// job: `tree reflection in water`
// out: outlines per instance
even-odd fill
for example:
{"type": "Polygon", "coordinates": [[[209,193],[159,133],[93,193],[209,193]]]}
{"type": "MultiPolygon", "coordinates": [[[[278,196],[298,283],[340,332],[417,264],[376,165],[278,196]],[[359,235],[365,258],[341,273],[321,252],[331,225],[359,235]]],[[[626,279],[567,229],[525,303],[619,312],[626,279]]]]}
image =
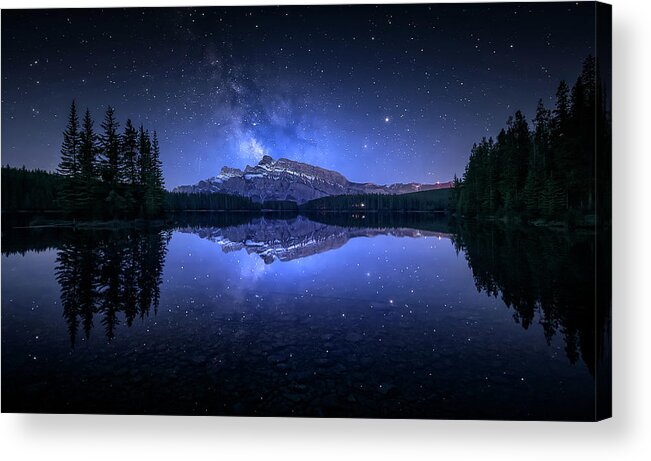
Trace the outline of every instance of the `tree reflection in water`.
{"type": "Polygon", "coordinates": [[[556,333],[562,334],[565,345],[565,351],[570,362],[574,363],[581,357],[593,376],[598,362],[602,360],[608,346],[610,310],[610,265],[603,262],[595,267],[596,255],[610,255],[608,240],[599,238],[592,232],[572,232],[524,227],[512,227],[482,222],[469,221],[453,226],[453,243],[458,251],[463,251],[474,278],[477,289],[495,297],[500,296],[506,306],[513,309],[513,319],[525,329],[529,329],[538,317],[548,344],[556,333]],[[596,280],[604,280],[600,285],[596,280]]]}
{"type": "Polygon", "coordinates": [[[609,260],[610,254],[609,239],[597,239],[594,232],[569,232],[475,221],[450,223],[444,215],[420,214],[387,215],[369,213],[355,214],[272,215],[264,217],[244,214],[177,215],[166,229],[79,230],[75,231],[59,229],[9,232],[3,234],[3,253],[10,254],[53,247],[58,249],[56,275],[61,291],[61,299],[72,346],[81,332],[88,339],[97,318],[100,322],[109,341],[114,339],[116,326],[122,321],[129,327],[137,317],[143,318],[157,309],[167,246],[173,231],[188,232],[219,243],[224,251],[245,250],[258,254],[267,262],[303,258],[339,248],[352,238],[385,235],[415,237],[436,235],[450,238],[457,251],[464,253],[478,290],[502,299],[513,312],[513,319],[526,330],[538,322],[548,342],[557,334],[562,335],[568,360],[574,364],[580,357],[593,375],[599,361],[609,349],[610,301],[611,297],[609,260]],[[595,256],[600,264],[595,269],[595,256]]]}
{"type": "Polygon", "coordinates": [[[154,315],[158,307],[167,244],[171,236],[169,231],[148,232],[128,230],[111,232],[95,231],[79,231],[59,247],[55,272],[57,280],[60,285],[63,315],[67,322],[71,344],[75,344],[81,327],[87,340],[93,327],[95,318],[99,318],[109,342],[114,338],[116,326],[120,323],[119,314],[123,315],[125,324],[130,327],[136,317],[145,318],[153,307],[154,315]]]}

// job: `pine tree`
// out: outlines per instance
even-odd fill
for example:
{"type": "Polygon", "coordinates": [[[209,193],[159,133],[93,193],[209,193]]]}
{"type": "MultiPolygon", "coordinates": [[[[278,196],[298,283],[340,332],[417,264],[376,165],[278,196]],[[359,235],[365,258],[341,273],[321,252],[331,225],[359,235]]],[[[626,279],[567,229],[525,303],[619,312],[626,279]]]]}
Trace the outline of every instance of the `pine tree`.
{"type": "MultiPolygon", "coordinates": [[[[21,171],[6,168],[7,180],[3,182],[2,209],[55,209],[59,207],[74,217],[95,215],[106,217],[110,215],[116,218],[136,215],[151,216],[158,214],[163,210],[166,199],[158,137],[155,131],[150,139],[150,133],[141,125],[137,131],[131,121],[127,120],[123,136],[118,133],[118,124],[112,106],[107,107],[105,118],[101,126],[102,132],[99,136],[95,133],[90,111],[86,108],[81,129],[75,101],[73,101],[64,133],[58,175],[21,171]],[[14,189],[31,191],[19,198],[14,194],[14,189]],[[35,187],[18,183],[28,179],[35,187]],[[5,187],[6,183],[13,187],[5,187]]],[[[3,167],[3,180],[6,171],[3,167]]]]}
{"type": "Polygon", "coordinates": [[[59,174],[66,176],[73,176],[79,173],[79,154],[80,142],[79,121],[75,101],[73,101],[70,108],[67,127],[63,134],[63,141],[61,149],[61,159],[57,170],[59,174]]]}
{"type": "Polygon", "coordinates": [[[574,195],[575,207],[588,211],[594,211],[595,145],[595,130],[597,114],[596,99],[597,93],[595,71],[595,59],[589,55],[584,61],[581,73],[572,89],[571,106],[571,112],[574,143],[571,168],[577,172],[573,191],[574,195]]]}
{"type": "Polygon", "coordinates": [[[533,147],[532,152],[533,156],[529,167],[541,172],[547,172],[550,165],[551,117],[550,111],[545,108],[541,98],[537,104],[536,115],[533,122],[535,129],[533,139],[533,147]]]}
{"type": "Polygon", "coordinates": [[[501,162],[501,182],[500,186],[505,212],[509,213],[521,211],[523,206],[522,193],[527,174],[527,166],[529,161],[531,148],[531,140],[527,121],[521,111],[517,111],[507,122],[507,129],[505,135],[498,137],[501,162]]]}
{"type": "Polygon", "coordinates": [[[555,128],[559,136],[563,136],[567,128],[567,124],[569,119],[569,88],[567,84],[564,80],[561,80],[556,92],[556,107],[554,111],[554,117],[556,124],[555,128]]]}
{"type": "Polygon", "coordinates": [[[141,124],[139,131],[138,152],[138,175],[140,184],[144,186],[148,181],[149,174],[151,170],[151,143],[149,137],[149,132],[144,130],[144,128],[141,124]]]}
{"type": "Polygon", "coordinates": [[[485,140],[473,147],[461,182],[462,188],[457,194],[456,206],[461,214],[480,214],[496,210],[506,213],[523,213],[528,218],[542,216],[548,219],[564,219],[570,224],[579,214],[594,213],[609,217],[610,163],[610,121],[606,107],[604,90],[600,78],[596,60],[590,55],[585,61],[580,75],[571,89],[564,80],[560,82],[556,92],[556,103],[553,112],[547,109],[539,99],[531,133],[524,117],[519,111],[507,121],[507,130],[501,130],[493,147],[487,146],[485,140]]]}
{"type": "Polygon", "coordinates": [[[453,186],[450,192],[449,197],[448,209],[451,213],[455,213],[459,210],[459,199],[460,199],[462,184],[455,172],[453,179],[453,186]]]}
{"type": "Polygon", "coordinates": [[[68,213],[75,215],[79,210],[79,202],[80,158],[80,142],[79,121],[75,101],[73,100],[70,108],[67,127],[63,134],[63,141],[61,149],[61,159],[57,169],[57,172],[66,178],[62,182],[59,196],[61,208],[68,213]]]}
{"type": "Polygon", "coordinates": [[[138,131],[134,128],[130,119],[129,118],[126,122],[124,133],[122,137],[122,155],[124,159],[125,169],[124,176],[127,183],[133,186],[139,183],[138,164],[138,131]]]}
{"type": "Polygon", "coordinates": [[[139,180],[142,187],[143,196],[139,214],[147,216],[153,214],[155,206],[154,178],[152,172],[153,165],[152,158],[152,147],[149,133],[141,124],[139,132],[139,180]]]}
{"type": "Polygon", "coordinates": [[[162,164],[160,160],[160,150],[157,133],[155,130],[153,134],[151,149],[152,173],[152,183],[154,199],[153,208],[155,215],[161,212],[163,208],[164,196],[164,179],[162,169],[162,164]]]}
{"type": "Polygon", "coordinates": [[[123,167],[123,173],[122,177],[126,184],[126,189],[124,194],[125,198],[125,205],[130,214],[134,214],[138,211],[139,207],[138,203],[139,195],[140,178],[138,164],[138,133],[132,124],[131,120],[127,119],[124,132],[121,141],[121,156],[123,167]]]}
{"type": "Polygon", "coordinates": [[[82,126],[82,130],[80,134],[80,172],[83,177],[88,178],[92,178],[95,176],[97,169],[97,163],[96,158],[98,149],[97,144],[97,138],[94,132],[93,123],[89,110],[87,109],[84,116],[82,126]]]}
{"type": "Polygon", "coordinates": [[[80,202],[80,209],[85,213],[89,213],[92,207],[95,178],[98,169],[97,160],[98,147],[97,144],[97,138],[94,132],[92,119],[89,110],[87,109],[84,116],[82,124],[82,130],[80,134],[80,152],[79,156],[80,170],[80,180],[79,185],[81,189],[79,192],[80,202]]]}
{"type": "Polygon", "coordinates": [[[113,186],[117,185],[121,178],[121,166],[120,138],[118,132],[119,123],[116,121],[113,108],[109,106],[106,111],[104,122],[101,125],[103,133],[100,138],[100,144],[102,149],[103,159],[102,177],[104,181],[113,186]]]}
{"type": "Polygon", "coordinates": [[[553,165],[551,173],[556,175],[556,180],[564,192],[564,200],[566,208],[569,204],[569,187],[575,180],[573,170],[571,166],[572,147],[570,115],[569,88],[566,82],[563,79],[559,84],[556,94],[556,106],[553,113],[552,126],[552,138],[551,143],[553,155],[553,165]]]}

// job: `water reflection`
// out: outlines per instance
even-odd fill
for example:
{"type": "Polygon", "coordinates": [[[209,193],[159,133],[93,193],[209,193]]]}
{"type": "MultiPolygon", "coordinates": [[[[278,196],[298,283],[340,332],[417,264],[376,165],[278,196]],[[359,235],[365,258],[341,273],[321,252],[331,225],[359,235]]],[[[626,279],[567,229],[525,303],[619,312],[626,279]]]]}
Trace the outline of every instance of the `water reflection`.
{"type": "MultiPolygon", "coordinates": [[[[603,355],[604,332],[609,316],[609,305],[599,307],[596,323],[594,311],[596,300],[594,258],[598,243],[592,233],[573,233],[526,229],[486,223],[468,222],[450,224],[444,215],[334,214],[253,216],[244,214],[198,214],[176,215],[173,224],[164,229],[83,230],[74,232],[64,228],[35,229],[6,232],[3,238],[3,254],[9,254],[57,248],[56,278],[60,286],[63,315],[67,322],[71,344],[75,344],[80,328],[88,339],[95,319],[99,319],[107,339],[112,340],[121,314],[129,327],[137,317],[143,318],[158,307],[163,270],[168,243],[173,231],[193,234],[216,243],[225,253],[241,251],[257,255],[267,264],[290,261],[338,249],[354,238],[369,238],[382,235],[407,238],[434,237],[450,239],[458,252],[463,252],[473,275],[477,289],[491,296],[500,297],[513,312],[514,321],[527,330],[537,319],[549,344],[557,332],[564,338],[566,355],[572,364],[581,357],[593,374],[597,359],[603,355]]],[[[599,299],[610,300],[610,292],[599,292],[599,299]]]]}
{"type": "Polygon", "coordinates": [[[381,235],[412,238],[425,237],[450,237],[447,233],[403,227],[406,224],[394,219],[393,225],[368,221],[361,215],[356,218],[352,214],[345,223],[352,227],[344,227],[344,223],[330,224],[332,217],[324,216],[326,222],[315,221],[304,216],[299,216],[283,219],[276,217],[256,217],[245,223],[226,227],[198,226],[179,227],[177,231],[195,234],[216,243],[226,253],[244,250],[249,254],[257,254],[268,265],[277,260],[286,261],[303,258],[340,248],[353,238],[365,237],[369,238],[381,235]],[[374,224],[377,227],[366,227],[374,224]]]}
{"type": "Polygon", "coordinates": [[[313,215],[178,214],[160,228],[73,230],[61,228],[3,229],[3,401],[13,410],[165,413],[417,417],[493,417],[591,419],[602,358],[608,353],[609,302],[594,310],[596,300],[610,300],[610,293],[596,291],[594,254],[609,254],[593,234],[560,232],[473,222],[451,223],[442,215],[329,214],[313,215]],[[38,290],[26,279],[37,272],[38,290]]]}
{"type": "Polygon", "coordinates": [[[160,287],[167,245],[171,235],[169,231],[141,232],[130,230],[115,232],[91,231],[73,232],[74,237],[61,244],[57,252],[55,272],[60,288],[63,316],[67,322],[71,345],[74,347],[81,326],[87,340],[90,336],[95,317],[99,319],[108,342],[114,338],[116,326],[120,323],[118,316],[122,315],[127,326],[131,326],[136,317],[145,318],[153,307],[155,315],[159,303],[160,287]]]}
{"type": "Polygon", "coordinates": [[[463,251],[473,275],[477,289],[483,291],[490,296],[500,297],[513,312],[514,321],[528,330],[537,319],[549,344],[556,333],[560,333],[564,339],[566,355],[572,364],[581,357],[593,375],[598,361],[603,359],[610,313],[610,276],[608,264],[597,266],[603,273],[596,273],[595,256],[599,248],[599,253],[610,254],[610,249],[605,247],[607,241],[597,240],[592,232],[566,232],[506,226],[468,221],[454,226],[453,241],[457,251],[463,251]],[[599,287],[594,286],[597,278],[605,280],[599,287]]]}

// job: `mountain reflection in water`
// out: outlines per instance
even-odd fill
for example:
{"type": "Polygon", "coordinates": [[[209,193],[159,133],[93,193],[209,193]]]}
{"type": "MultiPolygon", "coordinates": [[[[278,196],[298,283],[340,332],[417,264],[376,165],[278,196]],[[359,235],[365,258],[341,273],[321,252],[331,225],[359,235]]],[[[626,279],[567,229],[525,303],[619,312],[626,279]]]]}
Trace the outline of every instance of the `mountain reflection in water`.
{"type": "Polygon", "coordinates": [[[249,223],[226,227],[199,227],[177,228],[179,232],[195,234],[218,244],[224,252],[245,250],[248,254],[258,254],[266,264],[272,264],[275,260],[286,261],[307,257],[340,248],[353,238],[385,235],[395,237],[451,237],[447,233],[400,227],[346,227],[314,221],[301,215],[290,219],[272,219],[263,217],[252,219],[249,223]]]}
{"type": "Polygon", "coordinates": [[[500,417],[499,399],[491,393],[501,386],[513,387],[528,373],[540,380],[530,391],[541,393],[541,401],[528,407],[515,405],[510,416],[520,418],[591,419],[597,366],[609,351],[609,302],[594,308],[598,299],[610,300],[610,293],[595,285],[594,257],[600,244],[593,234],[561,232],[469,222],[450,224],[445,216],[415,215],[368,215],[258,216],[225,214],[176,216],[173,226],[153,229],[72,230],[68,229],[3,229],[3,408],[28,411],[40,403],[40,411],[105,411],[158,413],[421,417],[500,417]],[[58,395],[68,383],[61,370],[74,377],[73,362],[105,385],[104,372],[111,376],[111,387],[158,378],[169,385],[182,375],[186,386],[199,389],[192,398],[207,410],[192,409],[182,398],[177,405],[146,398],[146,408],[114,398],[114,407],[84,394],[59,402],[45,397],[58,395]],[[58,294],[48,285],[37,302],[55,304],[67,327],[68,352],[60,342],[55,312],[46,320],[28,316],[23,307],[34,295],[23,280],[30,271],[44,266],[55,275],[58,294]],[[38,357],[32,351],[45,337],[52,343],[37,354],[44,373],[61,386],[42,387],[33,381],[35,371],[25,372],[26,357],[38,357]],[[460,402],[454,395],[460,384],[492,401],[460,402]],[[248,266],[255,268],[256,257],[267,275],[259,281],[243,278],[248,266]],[[254,403],[266,385],[273,399],[254,403]],[[104,344],[91,334],[94,327],[103,329],[104,344]],[[500,320],[506,308],[513,310],[510,324],[500,320]],[[157,364],[167,357],[150,376],[147,361],[157,364]],[[467,375],[475,372],[486,376],[482,383],[467,375]],[[175,354],[190,354],[189,362],[177,359],[175,354]],[[111,369],[98,368],[96,360],[104,360],[111,369]],[[266,378],[245,374],[255,368],[266,378]],[[213,253],[210,248],[220,248],[223,256],[213,253]],[[572,405],[557,403],[571,397],[572,405]],[[556,356],[561,349],[565,366],[556,356]],[[430,382],[435,368],[438,382],[430,382]],[[476,293],[468,289],[468,277],[476,293]]]}

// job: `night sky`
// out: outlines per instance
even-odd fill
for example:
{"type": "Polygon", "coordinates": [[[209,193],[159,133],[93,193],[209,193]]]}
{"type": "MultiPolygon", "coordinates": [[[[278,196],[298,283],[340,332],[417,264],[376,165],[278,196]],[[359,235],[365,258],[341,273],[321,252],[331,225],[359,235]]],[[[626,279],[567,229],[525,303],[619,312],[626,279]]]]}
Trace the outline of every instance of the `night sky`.
{"type": "Polygon", "coordinates": [[[55,170],[70,101],[74,98],[82,110],[91,109],[98,130],[107,105],[113,105],[122,127],[127,118],[158,132],[167,188],[215,176],[224,165],[242,168],[259,160],[265,154],[307,162],[341,172],[351,180],[382,183],[446,181],[462,173],[472,144],[483,136],[495,135],[515,110],[522,109],[529,120],[540,97],[551,106],[559,79],[574,82],[584,58],[594,51],[594,3],[566,3],[272,7],[43,10],[2,11],[2,164],[55,170]]]}

